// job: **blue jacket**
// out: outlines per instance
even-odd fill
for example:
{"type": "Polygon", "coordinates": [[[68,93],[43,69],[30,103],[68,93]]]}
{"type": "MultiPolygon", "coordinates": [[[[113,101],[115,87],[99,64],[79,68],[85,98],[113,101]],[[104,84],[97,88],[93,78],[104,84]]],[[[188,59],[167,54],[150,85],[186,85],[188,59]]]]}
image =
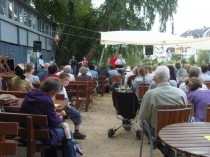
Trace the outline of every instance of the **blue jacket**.
{"type": "Polygon", "coordinates": [[[47,115],[48,121],[48,126],[44,125],[37,126],[43,129],[48,129],[50,134],[50,139],[45,141],[44,142],[52,146],[58,146],[62,144],[62,142],[61,138],[58,133],[54,128],[56,128],[62,121],[60,117],[58,116],[57,115],[55,107],[53,102],[50,96],[49,96],[44,92],[41,91],[37,89],[33,89],[29,91],[28,92],[21,106],[20,113],[36,114],[47,115]]]}

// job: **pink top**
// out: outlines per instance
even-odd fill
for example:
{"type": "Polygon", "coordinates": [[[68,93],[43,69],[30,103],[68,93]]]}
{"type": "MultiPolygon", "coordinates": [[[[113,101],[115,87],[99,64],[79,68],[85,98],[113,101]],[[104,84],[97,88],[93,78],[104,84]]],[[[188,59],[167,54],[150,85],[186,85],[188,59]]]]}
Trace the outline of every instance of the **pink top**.
{"type": "Polygon", "coordinates": [[[83,59],[82,64],[88,64],[88,60],[84,60],[83,59]]]}

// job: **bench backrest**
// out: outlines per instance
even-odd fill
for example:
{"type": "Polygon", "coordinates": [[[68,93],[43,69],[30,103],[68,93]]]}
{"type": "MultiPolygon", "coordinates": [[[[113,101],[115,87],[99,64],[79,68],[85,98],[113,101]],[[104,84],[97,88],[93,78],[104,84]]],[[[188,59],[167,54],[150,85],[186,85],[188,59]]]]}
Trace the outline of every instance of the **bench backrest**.
{"type": "Polygon", "coordinates": [[[210,104],[207,104],[205,110],[205,114],[204,121],[206,122],[210,122],[210,104]]]}
{"type": "Polygon", "coordinates": [[[120,75],[112,75],[112,82],[115,82],[117,84],[121,84],[121,80],[122,76],[120,75]]]}
{"type": "Polygon", "coordinates": [[[15,96],[19,98],[24,98],[26,96],[26,92],[14,91],[0,91],[0,94],[10,94],[15,96]]]}
{"type": "Polygon", "coordinates": [[[206,85],[209,90],[210,88],[210,81],[205,81],[205,85],[206,85]]]}
{"type": "Polygon", "coordinates": [[[36,150],[36,139],[49,139],[49,131],[46,129],[39,129],[34,127],[34,125],[48,125],[48,123],[47,116],[45,115],[26,114],[18,113],[11,113],[1,112],[0,115],[0,122],[16,122],[26,127],[19,127],[18,130],[18,136],[26,139],[27,141],[27,157],[31,157],[35,154],[36,150]]]}
{"type": "Polygon", "coordinates": [[[15,142],[10,142],[6,141],[6,135],[18,135],[18,123],[14,122],[0,122],[0,134],[1,138],[0,147],[1,148],[0,151],[0,156],[2,157],[6,157],[8,155],[16,155],[17,153],[17,143],[15,142]]]}

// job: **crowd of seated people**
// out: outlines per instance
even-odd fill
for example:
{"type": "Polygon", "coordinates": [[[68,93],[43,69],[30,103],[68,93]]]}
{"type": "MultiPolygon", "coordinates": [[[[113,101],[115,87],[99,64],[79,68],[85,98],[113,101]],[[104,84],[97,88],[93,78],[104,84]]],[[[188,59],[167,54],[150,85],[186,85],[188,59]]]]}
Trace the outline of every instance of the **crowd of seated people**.
{"type": "MultiPolygon", "coordinates": [[[[133,67],[131,68],[132,72],[128,73],[130,74],[126,76],[125,86],[133,88],[136,93],[138,93],[139,84],[150,84],[149,90],[146,94],[142,101],[143,108],[140,113],[140,119],[151,119],[154,117],[149,117],[143,113],[149,112],[148,106],[145,105],[150,103],[149,99],[146,100],[147,97],[151,97],[151,99],[158,99],[157,97],[163,97],[163,102],[172,102],[171,98],[168,96],[170,92],[165,93],[164,90],[172,91],[172,95],[177,94],[177,98],[180,98],[181,100],[174,101],[173,103],[174,105],[177,101],[183,104],[190,103],[195,105],[193,119],[191,120],[196,122],[200,121],[204,121],[205,110],[205,106],[210,103],[210,93],[208,89],[205,84],[205,81],[210,81],[210,76],[208,75],[209,69],[208,65],[203,65],[200,67],[188,65],[182,68],[180,62],[174,65],[176,66],[171,65],[165,66],[160,66],[154,65],[148,68],[144,66],[133,67]],[[158,93],[159,91],[163,91],[161,95],[152,96],[153,93],[158,93]],[[167,101],[164,99],[167,95],[167,101]],[[175,87],[178,90],[174,90],[175,87]]],[[[112,83],[112,76],[115,75],[121,76],[120,75],[117,70],[114,70],[114,66],[110,65],[108,71],[105,66],[97,70],[95,70],[94,66],[90,64],[89,65],[83,64],[79,71],[78,76],[71,74],[71,66],[69,65],[63,66],[63,69],[59,70],[56,64],[44,63],[44,70],[40,72],[36,75],[33,75],[34,71],[34,67],[32,63],[27,63],[25,64],[18,64],[15,68],[15,72],[16,76],[9,81],[7,85],[7,90],[16,91],[27,92],[34,89],[33,84],[42,82],[45,80],[51,80],[47,78],[53,77],[59,79],[63,89],[58,92],[65,95],[65,99],[69,99],[66,93],[65,85],[66,87],[70,81],[91,81],[95,78],[97,82],[99,76],[107,76],[111,85],[112,83]]],[[[80,126],[82,119],[80,112],[78,111],[69,103],[66,108],[65,113],[73,122],[75,126],[75,131],[72,136],[77,139],[84,139],[87,135],[80,133],[80,126]]],[[[46,89],[43,89],[42,93],[43,92],[47,93],[46,89]]],[[[151,121],[151,125],[153,128],[153,121],[151,121]]],[[[162,102],[155,102],[160,105],[162,102]]],[[[53,98],[53,94],[49,96],[53,98]]]]}

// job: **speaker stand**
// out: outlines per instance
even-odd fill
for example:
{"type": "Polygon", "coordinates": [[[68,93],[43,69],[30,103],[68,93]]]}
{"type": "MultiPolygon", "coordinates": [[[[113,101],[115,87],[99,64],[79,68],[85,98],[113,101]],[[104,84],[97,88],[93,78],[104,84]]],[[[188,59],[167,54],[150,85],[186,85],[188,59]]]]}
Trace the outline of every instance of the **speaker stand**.
{"type": "Polygon", "coordinates": [[[150,58],[151,56],[150,55],[146,55],[147,57],[146,62],[147,60],[146,65],[147,68],[149,64],[148,65],[148,61],[150,64],[150,58]]]}

